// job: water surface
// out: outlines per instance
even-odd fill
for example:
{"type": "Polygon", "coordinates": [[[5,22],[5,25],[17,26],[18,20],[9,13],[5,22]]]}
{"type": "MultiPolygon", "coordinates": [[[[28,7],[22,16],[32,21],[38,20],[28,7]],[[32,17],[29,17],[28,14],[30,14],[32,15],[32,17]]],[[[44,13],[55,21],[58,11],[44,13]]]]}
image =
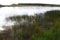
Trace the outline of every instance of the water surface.
{"type": "Polygon", "coordinates": [[[7,24],[11,25],[11,23],[7,23],[5,20],[6,17],[16,15],[33,15],[37,13],[43,13],[50,10],[60,10],[60,7],[50,7],[38,6],[26,6],[22,7],[4,7],[0,8],[0,26],[2,26],[6,24],[7,26],[7,24]]]}

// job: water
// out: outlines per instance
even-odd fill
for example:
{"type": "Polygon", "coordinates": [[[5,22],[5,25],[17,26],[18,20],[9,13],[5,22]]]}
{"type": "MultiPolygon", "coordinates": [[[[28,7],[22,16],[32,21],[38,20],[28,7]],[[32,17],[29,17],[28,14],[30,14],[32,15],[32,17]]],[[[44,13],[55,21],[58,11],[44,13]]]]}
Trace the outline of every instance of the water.
{"type": "MultiPolygon", "coordinates": [[[[26,6],[24,7],[4,7],[0,8],[0,26],[7,25],[11,25],[11,23],[7,23],[5,19],[6,17],[16,15],[33,15],[37,13],[43,13],[50,10],[60,10],[60,7],[49,7],[37,6],[26,6]]],[[[2,28],[1,27],[1,29],[2,29],[2,28]]]]}

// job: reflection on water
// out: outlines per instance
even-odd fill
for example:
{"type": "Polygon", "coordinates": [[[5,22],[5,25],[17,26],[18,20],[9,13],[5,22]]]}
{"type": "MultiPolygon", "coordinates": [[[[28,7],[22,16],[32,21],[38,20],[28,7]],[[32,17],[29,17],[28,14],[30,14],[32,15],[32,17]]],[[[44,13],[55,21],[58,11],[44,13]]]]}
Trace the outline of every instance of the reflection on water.
{"type": "Polygon", "coordinates": [[[24,7],[4,7],[0,8],[0,26],[4,25],[6,23],[5,20],[6,17],[16,15],[26,15],[24,14],[29,15],[34,15],[36,13],[43,13],[50,10],[60,10],[60,7],[48,7],[36,6],[31,6],[27,7],[28,6],[24,7]]]}

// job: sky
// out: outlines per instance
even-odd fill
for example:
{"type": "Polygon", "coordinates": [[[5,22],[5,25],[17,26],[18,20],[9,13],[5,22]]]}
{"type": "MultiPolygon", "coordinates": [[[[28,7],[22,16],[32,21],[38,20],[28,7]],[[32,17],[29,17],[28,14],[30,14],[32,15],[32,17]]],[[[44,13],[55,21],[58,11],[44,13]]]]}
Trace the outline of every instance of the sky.
{"type": "Polygon", "coordinates": [[[14,3],[18,4],[16,3],[41,3],[52,4],[59,4],[60,6],[60,0],[0,0],[0,4],[7,5],[9,5],[14,3]]]}

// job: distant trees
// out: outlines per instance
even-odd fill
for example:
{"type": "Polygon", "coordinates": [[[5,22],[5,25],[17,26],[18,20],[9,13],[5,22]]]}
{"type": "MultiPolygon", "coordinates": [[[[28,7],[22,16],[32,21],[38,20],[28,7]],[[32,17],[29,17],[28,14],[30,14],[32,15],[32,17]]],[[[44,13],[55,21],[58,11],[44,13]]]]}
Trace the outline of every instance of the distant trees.
{"type": "Polygon", "coordinates": [[[0,7],[4,7],[5,6],[0,4],[0,7]]]}

